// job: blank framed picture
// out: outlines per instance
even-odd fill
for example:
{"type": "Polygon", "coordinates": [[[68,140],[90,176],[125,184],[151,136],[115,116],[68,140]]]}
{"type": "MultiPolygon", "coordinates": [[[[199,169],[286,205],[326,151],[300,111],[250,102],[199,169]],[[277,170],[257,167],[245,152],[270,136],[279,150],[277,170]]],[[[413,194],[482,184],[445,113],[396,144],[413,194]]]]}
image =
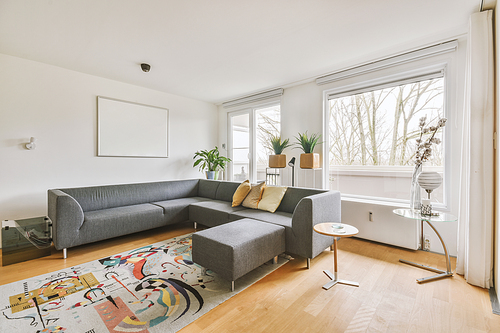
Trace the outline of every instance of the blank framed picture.
{"type": "Polygon", "coordinates": [[[169,156],[169,111],[168,109],[97,96],[98,124],[98,151],[97,156],[122,157],[156,157],[165,158],[169,156]]]}

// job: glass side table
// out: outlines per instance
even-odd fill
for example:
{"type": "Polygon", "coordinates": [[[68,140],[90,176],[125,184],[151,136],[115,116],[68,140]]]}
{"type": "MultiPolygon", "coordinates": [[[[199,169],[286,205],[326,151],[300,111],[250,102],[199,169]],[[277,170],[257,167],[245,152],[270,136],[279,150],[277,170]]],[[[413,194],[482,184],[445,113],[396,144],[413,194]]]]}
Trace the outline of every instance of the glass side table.
{"type": "Polygon", "coordinates": [[[446,260],[446,271],[441,270],[436,268],[412,262],[402,259],[398,260],[401,262],[431,271],[435,272],[440,274],[423,278],[417,279],[417,283],[427,282],[447,277],[451,277],[453,274],[451,267],[448,250],[444,241],[439,233],[432,223],[435,222],[453,222],[457,221],[457,217],[448,213],[438,212],[440,215],[423,215],[419,212],[413,211],[414,210],[400,208],[393,210],[393,213],[399,216],[406,218],[420,221],[420,249],[423,249],[424,240],[423,227],[425,222],[431,227],[438,237],[444,249],[446,260]]]}
{"type": "Polygon", "coordinates": [[[16,220],[8,220],[2,221],[2,265],[4,266],[24,261],[38,258],[50,255],[52,242],[51,233],[51,229],[52,223],[48,217],[37,217],[33,218],[16,220]]]}

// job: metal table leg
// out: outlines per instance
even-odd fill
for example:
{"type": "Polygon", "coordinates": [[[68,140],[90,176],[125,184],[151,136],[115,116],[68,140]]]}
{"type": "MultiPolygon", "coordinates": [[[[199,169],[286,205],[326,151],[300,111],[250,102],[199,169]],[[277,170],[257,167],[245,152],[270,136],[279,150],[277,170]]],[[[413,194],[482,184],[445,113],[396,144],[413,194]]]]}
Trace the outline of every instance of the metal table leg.
{"type": "Polygon", "coordinates": [[[359,283],[345,280],[340,280],[338,279],[337,258],[337,239],[338,238],[334,237],[334,245],[333,243],[334,249],[334,274],[327,270],[322,271],[331,279],[331,281],[324,285],[323,289],[327,290],[329,289],[338,283],[343,284],[359,287],[359,283]]]}
{"type": "Polygon", "coordinates": [[[451,267],[448,250],[444,241],[441,236],[431,222],[426,220],[421,220],[421,249],[423,249],[424,240],[423,235],[423,221],[427,222],[427,223],[434,231],[440,240],[442,245],[445,252],[446,262],[446,271],[442,270],[432,267],[416,263],[401,259],[399,261],[403,263],[407,264],[424,269],[435,272],[440,274],[418,279],[417,280],[418,283],[433,281],[439,279],[453,276],[453,272],[451,271],[451,267]]]}

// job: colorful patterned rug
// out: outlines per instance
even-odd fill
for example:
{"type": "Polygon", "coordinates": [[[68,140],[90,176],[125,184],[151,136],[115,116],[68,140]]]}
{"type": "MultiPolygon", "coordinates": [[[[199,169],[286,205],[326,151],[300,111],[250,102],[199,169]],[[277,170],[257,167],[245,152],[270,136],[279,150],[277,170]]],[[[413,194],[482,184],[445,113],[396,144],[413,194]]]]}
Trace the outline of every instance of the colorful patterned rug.
{"type": "Polygon", "coordinates": [[[231,297],[238,293],[276,269],[288,261],[285,257],[280,256],[277,265],[266,263],[236,281],[235,291],[231,293],[231,283],[220,278],[209,270],[203,276],[201,267],[191,261],[191,233],[144,247],[55,272],[0,286],[0,332],[73,332],[90,333],[113,332],[176,332],[231,297]]]}

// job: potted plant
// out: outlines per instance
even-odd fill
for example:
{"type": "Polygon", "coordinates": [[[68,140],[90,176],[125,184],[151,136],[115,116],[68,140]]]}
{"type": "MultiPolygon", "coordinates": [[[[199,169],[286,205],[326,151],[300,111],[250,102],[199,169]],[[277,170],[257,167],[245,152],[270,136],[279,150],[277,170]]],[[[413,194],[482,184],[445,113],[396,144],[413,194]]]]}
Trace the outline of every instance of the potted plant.
{"type": "Polygon", "coordinates": [[[312,169],[320,167],[319,158],[319,154],[313,153],[315,146],[323,142],[317,142],[321,139],[321,135],[316,134],[312,134],[308,137],[307,131],[304,133],[298,133],[298,136],[295,137],[297,141],[296,145],[298,145],[300,149],[302,149],[304,153],[300,155],[300,167],[304,169],[312,169]]]}
{"type": "Polygon", "coordinates": [[[267,148],[274,151],[275,155],[269,155],[269,168],[282,168],[286,167],[286,155],[282,153],[284,149],[291,146],[288,139],[282,140],[280,136],[271,135],[268,142],[267,148]]]}
{"type": "Polygon", "coordinates": [[[200,171],[206,170],[206,175],[207,179],[217,180],[218,176],[218,172],[225,169],[226,164],[232,160],[224,156],[220,156],[220,154],[217,145],[214,149],[208,150],[203,150],[197,151],[194,155],[193,159],[196,159],[192,167],[198,166],[200,171]]]}

